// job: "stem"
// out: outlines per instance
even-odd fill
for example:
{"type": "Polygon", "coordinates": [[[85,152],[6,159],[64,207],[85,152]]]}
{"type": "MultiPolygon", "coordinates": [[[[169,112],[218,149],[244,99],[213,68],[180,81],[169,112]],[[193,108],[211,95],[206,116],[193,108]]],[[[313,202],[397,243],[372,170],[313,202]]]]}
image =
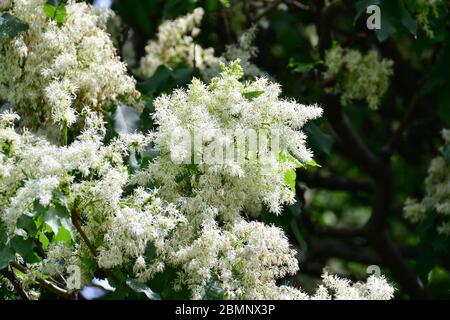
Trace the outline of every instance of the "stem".
{"type": "MultiPolygon", "coordinates": [[[[81,223],[81,219],[76,209],[72,209],[71,212],[71,216],[72,222],[74,226],[80,235],[82,239],[88,248],[90,252],[93,256],[94,258],[97,257],[97,252],[95,248],[92,244],[82,228],[81,223]]],[[[117,283],[121,282],[119,280],[110,270],[102,268],[98,268],[100,270],[117,283]]],[[[125,288],[127,292],[131,292],[132,290],[129,286],[125,284],[125,288]]]]}
{"type": "Polygon", "coordinates": [[[63,145],[66,146],[68,145],[68,127],[67,122],[64,122],[63,127],[63,145]]]}
{"type": "Polygon", "coordinates": [[[260,20],[267,15],[280,4],[283,0],[275,0],[263,10],[260,14],[253,18],[252,23],[256,23],[260,20]]]}
{"type": "MultiPolygon", "coordinates": [[[[44,279],[38,277],[34,279],[38,282],[38,283],[51,292],[64,299],[73,299],[73,295],[69,293],[65,290],[44,279]]],[[[22,272],[22,273],[26,273],[28,272],[27,268],[23,266],[16,262],[11,262],[11,266],[16,269],[22,272]]]]}

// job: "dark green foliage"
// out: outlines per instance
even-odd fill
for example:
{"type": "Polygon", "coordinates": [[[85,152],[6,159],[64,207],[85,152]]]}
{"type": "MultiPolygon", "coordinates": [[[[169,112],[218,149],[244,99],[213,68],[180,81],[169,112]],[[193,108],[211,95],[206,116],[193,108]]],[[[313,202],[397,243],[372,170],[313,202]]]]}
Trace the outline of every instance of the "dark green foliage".
{"type": "Polygon", "coordinates": [[[27,31],[29,27],[26,23],[15,17],[9,13],[5,12],[7,13],[3,13],[0,17],[0,40],[10,39],[14,38],[23,33],[27,31]]]}

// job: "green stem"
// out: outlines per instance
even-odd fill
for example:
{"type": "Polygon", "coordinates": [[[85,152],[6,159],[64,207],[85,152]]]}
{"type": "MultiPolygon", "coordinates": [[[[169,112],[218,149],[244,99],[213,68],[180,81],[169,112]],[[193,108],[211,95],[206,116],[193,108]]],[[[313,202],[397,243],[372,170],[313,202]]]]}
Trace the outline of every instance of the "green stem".
{"type": "Polygon", "coordinates": [[[68,127],[67,122],[64,122],[63,127],[63,145],[66,146],[68,145],[68,127]]]}

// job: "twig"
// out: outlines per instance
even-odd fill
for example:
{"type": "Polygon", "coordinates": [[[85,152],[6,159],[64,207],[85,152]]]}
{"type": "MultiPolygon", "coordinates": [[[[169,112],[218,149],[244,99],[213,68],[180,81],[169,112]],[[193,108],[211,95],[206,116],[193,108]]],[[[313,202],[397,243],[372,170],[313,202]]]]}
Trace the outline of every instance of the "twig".
{"type": "Polygon", "coordinates": [[[252,24],[256,23],[261,20],[261,19],[267,15],[283,1],[284,0],[275,0],[269,5],[259,14],[252,19],[252,24]]]}
{"type": "Polygon", "coordinates": [[[72,223],[80,235],[82,239],[88,248],[91,254],[96,258],[97,254],[96,250],[88,238],[81,226],[81,221],[80,217],[74,208],[73,210],[72,208],[71,215],[72,223]]]}
{"type": "Polygon", "coordinates": [[[342,108],[336,96],[328,96],[325,105],[324,112],[327,119],[336,135],[341,139],[346,150],[353,160],[354,160],[371,176],[378,174],[378,160],[352,126],[346,116],[342,112],[342,108]]]}
{"type": "Polygon", "coordinates": [[[309,6],[302,3],[298,1],[294,0],[285,0],[286,3],[291,5],[301,10],[310,10],[310,8],[309,6]]]}
{"type": "MultiPolygon", "coordinates": [[[[81,219],[76,209],[72,209],[71,212],[71,216],[72,222],[74,226],[80,235],[82,239],[88,248],[91,254],[95,257],[97,257],[97,252],[95,248],[92,244],[87,236],[84,231],[81,225],[81,219]]],[[[121,282],[119,280],[110,270],[102,268],[98,268],[103,272],[115,282],[117,283],[121,282]]],[[[132,290],[128,285],[124,284],[125,289],[127,292],[131,292],[132,290]]]]}
{"type": "MultiPolygon", "coordinates": [[[[34,278],[38,283],[51,292],[62,298],[67,299],[72,299],[73,295],[69,293],[65,290],[42,278],[38,277],[34,278]]],[[[11,266],[16,269],[24,273],[27,273],[27,268],[23,266],[16,262],[11,262],[11,266]]]]}

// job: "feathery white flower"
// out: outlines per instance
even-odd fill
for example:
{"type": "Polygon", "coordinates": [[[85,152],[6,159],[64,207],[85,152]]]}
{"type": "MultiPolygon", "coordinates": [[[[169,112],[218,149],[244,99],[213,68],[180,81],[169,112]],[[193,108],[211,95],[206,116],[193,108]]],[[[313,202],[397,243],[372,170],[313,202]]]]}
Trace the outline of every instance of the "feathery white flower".
{"type": "Polygon", "coordinates": [[[327,89],[332,93],[341,93],[341,103],[346,104],[354,100],[365,100],[371,109],[377,109],[383,96],[389,87],[389,78],[392,74],[393,61],[388,59],[380,59],[378,52],[373,50],[364,55],[357,50],[342,48],[338,44],[326,52],[325,63],[327,69],[324,75],[325,80],[332,81],[336,83],[334,87],[327,89]]]}
{"type": "MultiPolygon", "coordinates": [[[[66,4],[67,16],[61,26],[51,19],[47,18],[43,9],[46,0],[31,0],[29,1],[15,1],[8,12],[29,24],[29,30],[23,35],[11,40],[1,40],[0,45],[0,99],[10,102],[21,117],[23,126],[35,130],[51,129],[56,123],[70,126],[76,123],[80,111],[87,106],[96,111],[109,101],[119,98],[137,97],[138,93],[135,89],[135,80],[126,74],[126,68],[117,55],[113,44],[104,28],[104,15],[102,11],[84,3],[71,0],[66,4]]],[[[49,137],[56,132],[48,132],[49,137]]]]}
{"type": "Polygon", "coordinates": [[[214,49],[210,48],[204,49],[199,45],[195,44],[193,39],[197,36],[200,30],[198,29],[205,11],[201,8],[196,8],[192,13],[178,18],[172,21],[170,20],[164,21],[158,28],[157,39],[149,42],[145,49],[146,54],[141,60],[138,74],[145,78],[151,77],[158,67],[162,65],[172,68],[178,64],[182,63],[202,69],[217,63],[217,59],[214,55],[214,49]]]}

